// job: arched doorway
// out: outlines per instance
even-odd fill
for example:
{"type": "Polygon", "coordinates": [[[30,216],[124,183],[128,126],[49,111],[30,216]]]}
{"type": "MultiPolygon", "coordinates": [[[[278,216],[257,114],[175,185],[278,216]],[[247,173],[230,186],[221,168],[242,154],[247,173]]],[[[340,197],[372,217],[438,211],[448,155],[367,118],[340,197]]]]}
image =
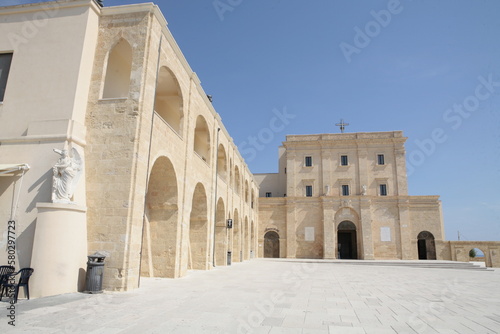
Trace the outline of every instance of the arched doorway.
{"type": "Polygon", "coordinates": [[[175,277],[176,250],[177,238],[178,212],[178,194],[176,173],[170,160],[165,157],[160,157],[155,162],[151,171],[148,186],[148,191],[146,197],[146,208],[144,224],[144,229],[141,259],[141,276],[146,277],[175,277]]]}
{"type": "Polygon", "coordinates": [[[189,269],[195,269],[204,270],[208,269],[208,251],[209,249],[208,244],[209,240],[208,237],[207,198],[204,186],[200,183],[198,183],[195,188],[192,201],[192,208],[190,216],[189,241],[189,269]]]}
{"type": "Polygon", "coordinates": [[[270,231],[265,234],[264,239],[264,257],[267,258],[279,258],[280,256],[280,252],[279,237],[278,233],[273,231],[270,231]]]}
{"type": "Polygon", "coordinates": [[[418,247],[418,256],[419,260],[436,260],[436,254],[435,243],[433,234],[427,231],[422,231],[417,235],[418,243],[417,241],[418,247]]]}
{"type": "Polygon", "coordinates": [[[338,228],[337,239],[338,244],[337,248],[338,252],[338,259],[358,259],[357,250],[357,241],[356,226],[350,221],[344,221],[339,224],[338,228]]]}

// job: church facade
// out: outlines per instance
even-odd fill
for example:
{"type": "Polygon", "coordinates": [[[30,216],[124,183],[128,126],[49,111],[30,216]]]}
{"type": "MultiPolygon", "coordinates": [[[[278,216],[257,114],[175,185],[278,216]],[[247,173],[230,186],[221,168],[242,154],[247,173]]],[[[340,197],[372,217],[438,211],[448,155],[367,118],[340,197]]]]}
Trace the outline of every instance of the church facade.
{"type": "Polygon", "coordinates": [[[259,255],[265,257],[340,259],[434,259],[448,256],[439,252],[444,241],[444,228],[439,196],[408,196],[404,143],[406,139],[401,131],[386,132],[350,133],[307,135],[288,135],[279,150],[279,173],[255,174],[260,187],[259,202],[260,212],[259,255]]]}

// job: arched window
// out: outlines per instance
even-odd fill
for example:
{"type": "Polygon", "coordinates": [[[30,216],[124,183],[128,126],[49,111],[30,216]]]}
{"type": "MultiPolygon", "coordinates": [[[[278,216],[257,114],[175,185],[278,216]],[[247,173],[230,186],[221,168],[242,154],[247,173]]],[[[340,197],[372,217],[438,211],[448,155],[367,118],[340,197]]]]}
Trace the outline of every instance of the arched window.
{"type": "Polygon", "coordinates": [[[226,181],[227,179],[227,163],[226,152],[224,146],[220,143],[218,150],[218,157],[217,164],[218,174],[222,179],[226,181]]]}
{"type": "Polygon", "coordinates": [[[194,143],[194,150],[202,159],[208,163],[210,163],[210,135],[207,123],[201,115],[197,117],[196,123],[194,143]]]}
{"type": "Polygon", "coordinates": [[[158,82],[156,90],[155,103],[155,110],[159,116],[165,120],[169,124],[172,129],[182,136],[183,112],[183,104],[182,93],[177,80],[171,71],[166,67],[161,67],[158,76],[158,82]]]}
{"type": "Polygon", "coordinates": [[[240,186],[241,188],[240,181],[240,174],[238,166],[235,166],[234,183],[234,192],[235,190],[236,194],[240,194],[240,186]]]}
{"type": "Polygon", "coordinates": [[[112,49],[109,54],[102,98],[127,98],[129,91],[132,63],[132,49],[129,43],[122,38],[112,49]]]}
{"type": "Polygon", "coordinates": [[[249,181],[245,180],[245,185],[244,194],[245,202],[248,203],[249,197],[249,193],[248,182],[249,181]]]}

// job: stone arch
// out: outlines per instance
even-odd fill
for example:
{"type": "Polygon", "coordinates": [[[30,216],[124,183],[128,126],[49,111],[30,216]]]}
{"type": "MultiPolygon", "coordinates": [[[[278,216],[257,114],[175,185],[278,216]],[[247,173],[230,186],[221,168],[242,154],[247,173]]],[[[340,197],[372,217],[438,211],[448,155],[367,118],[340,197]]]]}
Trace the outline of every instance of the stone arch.
{"type": "Polygon", "coordinates": [[[196,120],[196,125],[194,135],[194,150],[200,157],[202,159],[209,164],[210,162],[210,133],[207,122],[203,116],[199,115],[196,120]]]}
{"type": "Polygon", "coordinates": [[[146,196],[146,210],[145,215],[143,240],[141,258],[141,275],[149,277],[175,277],[175,270],[177,242],[178,210],[178,191],[176,174],[172,162],[166,157],[162,156],[156,160],[151,170],[148,185],[148,190],[146,196]]]}
{"type": "Polygon", "coordinates": [[[158,81],[156,89],[155,102],[155,111],[174,131],[182,137],[182,132],[184,115],[183,110],[183,98],[181,89],[177,79],[171,70],[165,66],[162,66],[159,71],[158,76],[158,81]]]}
{"type": "Polygon", "coordinates": [[[241,179],[240,172],[238,166],[235,165],[234,170],[235,170],[234,175],[234,189],[237,195],[238,193],[238,195],[242,192],[240,191],[241,185],[241,179]]]}
{"type": "Polygon", "coordinates": [[[478,262],[486,262],[486,252],[482,249],[478,247],[471,247],[468,253],[469,257],[469,261],[478,262]]]}
{"type": "Polygon", "coordinates": [[[362,245],[363,245],[361,224],[358,222],[360,221],[358,213],[351,207],[350,201],[343,201],[340,208],[336,212],[334,220],[335,222],[334,228],[336,239],[335,246],[336,244],[335,253],[338,259],[342,257],[339,251],[339,225],[341,228],[341,233],[342,238],[344,238],[340,244],[344,243],[345,244],[349,245],[349,239],[350,241],[350,245],[355,248],[351,251],[349,256],[356,259],[363,258],[362,245]],[[341,226],[343,221],[348,221],[352,223],[355,227],[355,232],[349,232],[349,230],[344,230],[345,224],[341,226]],[[356,238],[354,240],[350,239],[346,234],[351,234],[351,238],[352,237],[356,238]]]}
{"type": "Polygon", "coordinates": [[[227,246],[227,233],[226,222],[225,207],[223,199],[219,198],[217,202],[216,211],[216,221],[215,244],[215,256],[216,266],[225,266],[226,264],[227,256],[226,252],[227,246]]]}
{"type": "Polygon", "coordinates": [[[337,227],[337,243],[338,259],[358,259],[357,227],[352,221],[344,220],[337,227]]]}
{"type": "Polygon", "coordinates": [[[251,190],[251,199],[250,197],[251,202],[250,205],[253,210],[254,206],[255,200],[255,195],[253,187],[251,190]]]}
{"type": "Polygon", "coordinates": [[[245,180],[244,197],[245,203],[248,203],[249,201],[249,191],[248,182],[249,181],[245,180]]]}
{"type": "Polygon", "coordinates": [[[128,42],[124,38],[120,38],[116,44],[110,49],[108,56],[102,98],[127,98],[129,93],[129,89],[131,77],[132,65],[132,48],[128,42]]]}
{"type": "Polygon", "coordinates": [[[419,260],[436,260],[436,256],[435,239],[432,233],[428,231],[422,231],[418,234],[417,238],[418,256],[419,260]]]}
{"type": "Polygon", "coordinates": [[[219,177],[225,181],[227,181],[228,168],[227,163],[227,156],[225,148],[221,143],[218,148],[217,168],[219,177]]]}
{"type": "Polygon", "coordinates": [[[234,208],[233,225],[233,261],[237,262],[241,262],[242,260],[242,252],[241,241],[242,243],[241,232],[242,228],[241,227],[241,223],[239,217],[238,210],[234,208]]]}
{"type": "Polygon", "coordinates": [[[243,240],[242,244],[243,250],[243,260],[248,260],[249,258],[249,221],[247,216],[245,216],[242,234],[243,234],[243,240]]]}
{"type": "Polygon", "coordinates": [[[264,258],[279,258],[280,256],[280,246],[279,235],[277,232],[273,231],[268,231],[264,236],[264,258]]]}
{"type": "Polygon", "coordinates": [[[194,269],[201,269],[203,270],[208,269],[209,242],[208,233],[208,205],[205,187],[200,183],[198,183],[195,188],[192,199],[192,207],[190,216],[189,237],[189,268],[194,269]]]}

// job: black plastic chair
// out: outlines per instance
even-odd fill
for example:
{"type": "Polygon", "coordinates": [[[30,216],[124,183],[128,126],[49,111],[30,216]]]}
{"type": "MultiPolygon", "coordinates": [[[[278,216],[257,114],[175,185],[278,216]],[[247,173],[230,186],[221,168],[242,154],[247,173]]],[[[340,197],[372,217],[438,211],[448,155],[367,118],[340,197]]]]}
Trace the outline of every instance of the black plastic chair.
{"type": "Polygon", "coordinates": [[[3,265],[4,266],[0,266],[0,290],[3,286],[4,282],[7,283],[7,280],[8,274],[14,273],[15,269],[13,266],[3,265]]]}
{"type": "Polygon", "coordinates": [[[0,295],[0,302],[4,294],[4,291],[6,291],[6,295],[8,295],[9,290],[14,289],[14,303],[17,303],[18,295],[20,287],[24,287],[25,295],[29,301],[29,287],[28,285],[29,279],[35,269],[29,268],[23,268],[16,273],[6,274],[6,282],[2,284],[0,295]],[[20,274],[19,283],[8,283],[12,276],[13,277],[18,276],[16,275],[20,274]]]}

